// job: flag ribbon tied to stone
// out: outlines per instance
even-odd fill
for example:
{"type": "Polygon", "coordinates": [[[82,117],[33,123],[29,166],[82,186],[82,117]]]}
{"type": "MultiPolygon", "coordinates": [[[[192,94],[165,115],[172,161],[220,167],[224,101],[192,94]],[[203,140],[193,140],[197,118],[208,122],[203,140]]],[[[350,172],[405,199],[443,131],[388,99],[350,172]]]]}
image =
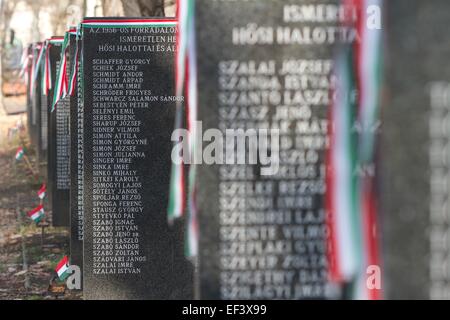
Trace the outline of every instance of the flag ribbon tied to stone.
{"type": "Polygon", "coordinates": [[[76,29],[72,29],[68,32],[71,34],[75,34],[76,38],[76,45],[75,52],[74,61],[71,62],[71,66],[69,83],[68,88],[68,94],[71,96],[75,95],[74,94],[77,81],[78,70],[80,53],[81,45],[79,42],[81,41],[81,25],[78,25],[76,29]]]}
{"type": "Polygon", "coordinates": [[[47,95],[49,91],[52,87],[51,66],[50,51],[51,46],[58,43],[62,43],[64,39],[59,37],[55,37],[45,41],[42,46],[40,51],[38,57],[36,64],[36,71],[41,65],[43,69],[42,76],[42,94],[47,95]],[[40,64],[43,62],[43,65],[40,64]]]}
{"type": "MultiPolygon", "coordinates": [[[[187,257],[195,257],[198,252],[198,228],[196,198],[196,166],[192,161],[195,150],[195,141],[196,133],[195,122],[197,118],[197,84],[194,18],[195,2],[190,0],[185,0],[181,1],[177,1],[177,19],[179,24],[177,34],[176,75],[176,94],[180,97],[185,93],[186,100],[185,115],[181,102],[177,102],[176,128],[181,128],[183,125],[183,119],[186,117],[188,131],[189,131],[188,139],[189,153],[191,160],[188,170],[188,189],[187,204],[188,220],[186,238],[187,236],[185,252],[187,257]]],[[[172,164],[171,184],[169,210],[168,215],[169,221],[181,217],[186,209],[185,206],[185,175],[184,171],[186,167],[184,163],[172,164]]]]}
{"type": "Polygon", "coordinates": [[[42,81],[42,94],[47,96],[49,89],[50,91],[52,83],[51,72],[50,50],[51,45],[49,41],[44,42],[43,55],[44,53],[43,62],[43,69],[41,81],[42,81]]]}
{"type": "Polygon", "coordinates": [[[60,64],[57,72],[57,76],[56,80],[53,100],[52,107],[51,111],[54,111],[58,102],[66,97],[68,92],[68,88],[69,84],[68,85],[67,68],[67,52],[69,45],[70,35],[76,34],[76,28],[72,28],[66,32],[63,41],[62,45],[61,52],[60,64]]]}
{"type": "Polygon", "coordinates": [[[39,68],[41,68],[41,64],[43,60],[45,60],[45,57],[44,59],[46,49],[47,43],[45,40],[44,42],[39,45],[38,45],[37,49],[39,50],[38,53],[35,63],[33,66],[33,75],[31,79],[32,81],[31,88],[34,88],[34,83],[36,82],[39,72],[39,68]]]}
{"type": "Polygon", "coordinates": [[[378,116],[380,93],[381,63],[381,48],[382,44],[381,29],[372,29],[368,27],[368,8],[373,5],[382,8],[382,0],[344,0],[343,5],[355,8],[355,21],[346,21],[345,25],[355,27],[358,35],[357,41],[351,45],[339,45],[335,61],[335,73],[336,79],[335,98],[330,109],[329,131],[330,135],[330,147],[327,154],[327,190],[326,195],[327,221],[330,232],[329,243],[329,272],[331,281],[338,284],[346,283],[350,285],[351,299],[381,299],[380,288],[371,288],[367,280],[369,267],[380,267],[377,231],[375,181],[372,168],[375,160],[376,138],[376,127],[378,116]]]}
{"type": "MultiPolygon", "coordinates": [[[[169,222],[172,223],[174,219],[178,218],[183,216],[185,208],[185,189],[184,168],[185,164],[181,161],[181,163],[172,163],[169,200],[168,215],[169,222]]],[[[185,64],[179,61],[186,59],[186,47],[182,37],[180,38],[181,34],[180,30],[183,26],[184,21],[180,16],[180,12],[182,12],[186,3],[184,1],[183,4],[177,4],[177,14],[178,27],[176,37],[177,45],[177,49],[175,57],[175,64],[176,73],[175,78],[176,96],[182,96],[183,94],[185,75],[185,64]]],[[[175,129],[183,128],[183,119],[184,115],[182,101],[181,103],[177,99],[175,125],[175,129]]],[[[179,142],[176,140],[175,144],[179,142]]]]}

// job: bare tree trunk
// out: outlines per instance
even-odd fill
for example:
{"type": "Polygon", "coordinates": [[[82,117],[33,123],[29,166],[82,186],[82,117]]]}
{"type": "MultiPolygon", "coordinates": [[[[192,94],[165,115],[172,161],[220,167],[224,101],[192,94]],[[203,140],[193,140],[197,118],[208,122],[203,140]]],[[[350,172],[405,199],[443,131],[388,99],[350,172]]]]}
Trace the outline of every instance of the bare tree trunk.
{"type": "Polygon", "coordinates": [[[161,16],[165,16],[164,5],[164,0],[122,0],[123,7],[125,16],[131,17],[150,16],[156,17],[161,16]]]}
{"type": "Polygon", "coordinates": [[[2,16],[0,17],[2,22],[3,22],[1,28],[1,37],[2,35],[1,42],[1,43],[2,48],[5,44],[6,37],[6,33],[10,26],[11,19],[13,14],[14,13],[17,2],[15,1],[8,0],[4,0],[3,2],[2,0],[2,16]]]}
{"type": "Polygon", "coordinates": [[[86,17],[87,15],[87,0],[83,0],[82,11],[83,9],[83,17],[86,17]]]}
{"type": "Polygon", "coordinates": [[[1,1],[0,22],[0,80],[0,107],[2,107],[3,101],[3,76],[4,78],[3,69],[3,65],[2,61],[3,59],[3,54],[5,46],[7,32],[10,26],[11,19],[16,7],[16,1],[6,0],[1,1]]]}
{"type": "Polygon", "coordinates": [[[66,31],[67,19],[67,15],[66,8],[67,8],[69,4],[69,0],[61,0],[56,2],[52,2],[50,6],[51,13],[50,20],[52,28],[52,34],[55,36],[59,36],[64,35],[65,29],[66,31]]]}
{"type": "Polygon", "coordinates": [[[141,16],[140,7],[138,1],[139,0],[122,0],[122,4],[124,12],[124,15],[128,17],[137,17],[141,16]]]}
{"type": "Polygon", "coordinates": [[[164,5],[164,0],[139,0],[141,11],[142,16],[156,16],[156,17],[160,16],[164,17],[165,16],[164,5]]]}
{"type": "MultiPolygon", "coordinates": [[[[2,91],[3,85],[3,75],[2,71],[3,67],[2,62],[3,51],[4,35],[3,25],[1,23],[0,26],[0,114],[2,113],[3,109],[3,89],[2,91]]],[[[0,21],[4,21],[4,11],[6,6],[5,4],[5,0],[1,1],[0,10],[0,21]]]]}
{"type": "Polygon", "coordinates": [[[39,22],[39,18],[40,8],[39,4],[34,4],[30,7],[32,8],[33,16],[32,24],[31,39],[32,41],[37,42],[41,40],[41,36],[39,22]]]}
{"type": "Polygon", "coordinates": [[[0,2],[0,21],[2,21],[2,23],[0,23],[0,55],[1,53],[5,38],[5,29],[4,25],[5,17],[5,13],[6,3],[5,5],[6,0],[0,2]]]}
{"type": "Polygon", "coordinates": [[[102,4],[103,14],[106,17],[123,16],[124,12],[122,2],[121,0],[102,0],[102,4]]]}

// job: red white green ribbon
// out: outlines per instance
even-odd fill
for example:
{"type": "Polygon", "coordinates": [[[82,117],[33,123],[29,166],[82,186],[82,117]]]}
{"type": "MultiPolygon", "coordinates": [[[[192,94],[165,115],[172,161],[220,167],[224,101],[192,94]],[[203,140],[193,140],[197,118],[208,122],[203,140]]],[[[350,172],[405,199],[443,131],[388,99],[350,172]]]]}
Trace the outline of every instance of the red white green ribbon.
{"type": "MultiPolygon", "coordinates": [[[[186,111],[187,125],[189,133],[188,141],[190,156],[194,156],[196,130],[195,125],[197,117],[197,78],[194,18],[195,2],[191,0],[185,0],[181,1],[177,1],[177,16],[179,24],[177,35],[176,76],[176,92],[178,96],[182,96],[184,91],[186,100],[186,111]]],[[[197,215],[196,190],[196,168],[195,164],[191,163],[188,170],[188,222],[187,226],[185,255],[189,257],[195,257],[198,253],[198,243],[199,233],[197,215]]],[[[184,170],[185,166],[182,164],[173,164],[170,198],[169,215],[169,220],[182,216],[185,209],[184,204],[185,195],[184,193],[185,177],[184,170]]],[[[182,118],[183,110],[181,103],[177,107],[177,119],[182,118]]],[[[177,127],[181,126],[182,121],[177,121],[177,127]]]]}
{"type": "Polygon", "coordinates": [[[47,41],[44,45],[45,56],[44,61],[42,76],[42,93],[43,95],[47,95],[52,86],[51,68],[50,55],[50,49],[51,45],[47,41]]]}
{"type": "Polygon", "coordinates": [[[330,139],[330,145],[327,158],[328,162],[327,175],[327,193],[326,204],[329,218],[328,223],[330,234],[329,266],[331,281],[338,283],[351,281],[357,275],[360,250],[357,247],[357,233],[354,227],[358,225],[354,218],[354,196],[355,184],[354,177],[355,155],[353,142],[354,138],[352,127],[355,120],[354,114],[355,108],[355,103],[352,99],[352,93],[355,89],[352,69],[352,51],[348,45],[339,50],[335,68],[336,80],[335,94],[336,98],[330,110],[330,125],[329,129],[330,139]]]}
{"type": "Polygon", "coordinates": [[[67,94],[68,90],[67,65],[67,52],[69,45],[69,41],[71,32],[74,32],[75,29],[71,29],[67,31],[63,39],[61,50],[61,55],[59,67],[57,73],[57,78],[56,78],[54,94],[51,112],[55,110],[57,103],[62,99],[64,99],[67,94]]]}
{"type": "MultiPolygon", "coordinates": [[[[60,44],[63,43],[64,39],[63,37],[54,37],[49,39],[44,42],[42,50],[42,54],[44,57],[44,62],[42,76],[42,94],[47,95],[49,90],[52,89],[52,81],[51,68],[50,49],[52,45],[60,44]]],[[[42,57],[40,55],[37,65],[40,65],[42,57]]]]}
{"type": "Polygon", "coordinates": [[[341,45],[338,50],[335,68],[336,82],[336,98],[330,110],[330,147],[327,155],[326,200],[328,228],[330,232],[329,243],[329,272],[331,281],[340,284],[344,283],[351,284],[351,299],[378,299],[382,296],[380,290],[369,288],[367,284],[367,267],[372,266],[380,267],[377,230],[375,177],[361,171],[374,163],[376,133],[373,129],[378,119],[380,88],[381,56],[381,30],[376,29],[372,30],[366,26],[368,5],[376,5],[382,8],[382,0],[344,0],[344,5],[356,8],[357,22],[345,22],[356,28],[361,40],[353,45],[341,45]],[[360,130],[355,130],[355,124],[359,125],[360,130]]]}
{"type": "MultiPolygon", "coordinates": [[[[43,61],[45,61],[45,57],[47,46],[47,42],[45,41],[39,45],[38,46],[38,55],[33,68],[33,73],[31,87],[34,87],[34,85],[37,79],[39,72],[39,70],[42,66],[43,61]]],[[[42,79],[42,74],[41,77],[42,79]]]]}
{"type": "MultiPolygon", "coordinates": [[[[191,156],[194,156],[197,148],[196,143],[197,129],[196,125],[198,109],[198,97],[197,72],[195,26],[195,18],[194,14],[195,6],[195,2],[191,0],[187,2],[189,3],[188,13],[188,40],[189,45],[188,50],[188,66],[187,89],[187,99],[188,127],[190,134],[189,143],[191,156]]],[[[187,256],[198,256],[199,227],[198,222],[197,194],[196,165],[191,164],[189,172],[189,209],[188,232],[188,239],[187,256]]]]}
{"type": "Polygon", "coordinates": [[[75,35],[76,37],[76,45],[75,50],[74,61],[72,61],[72,67],[70,72],[70,76],[68,88],[68,94],[72,96],[74,95],[77,81],[77,77],[79,61],[80,47],[81,49],[80,38],[79,40],[81,33],[80,26],[77,27],[77,28],[73,30],[73,29],[69,31],[70,35],[75,35]]]}
{"type": "MultiPolygon", "coordinates": [[[[362,132],[359,138],[359,163],[361,167],[373,165],[375,161],[377,128],[379,118],[382,64],[382,31],[378,29],[369,29],[366,24],[368,20],[367,7],[372,6],[383,7],[383,0],[364,0],[360,11],[359,30],[361,41],[355,45],[358,54],[357,67],[358,74],[359,110],[359,123],[361,124],[362,132]]],[[[365,175],[360,177],[359,190],[359,209],[361,213],[363,253],[364,262],[363,269],[365,276],[361,276],[360,287],[360,297],[373,300],[382,298],[381,290],[368,288],[365,280],[367,266],[377,266],[381,268],[380,253],[378,236],[377,205],[376,188],[377,182],[375,176],[365,175]]]]}
{"type": "MultiPolygon", "coordinates": [[[[176,36],[177,40],[177,49],[175,58],[176,68],[175,80],[176,94],[178,97],[183,96],[185,86],[186,74],[185,62],[187,57],[186,46],[182,45],[186,40],[187,33],[186,24],[187,19],[186,15],[187,11],[186,8],[189,1],[183,1],[177,4],[177,18],[179,25],[176,36]]],[[[185,165],[184,163],[173,163],[171,171],[170,193],[169,197],[168,218],[170,224],[173,220],[183,216],[185,209],[185,175],[184,171],[185,165]]],[[[181,102],[177,102],[176,109],[175,129],[183,128],[183,119],[184,117],[183,106],[181,102]]]]}
{"type": "Polygon", "coordinates": [[[55,36],[53,37],[52,37],[47,41],[51,44],[62,44],[64,40],[64,37],[60,36],[55,36]]]}
{"type": "Polygon", "coordinates": [[[101,27],[112,28],[147,27],[173,27],[177,26],[177,20],[172,19],[139,18],[133,19],[134,18],[120,19],[94,19],[87,19],[83,20],[82,25],[85,27],[101,27]]]}

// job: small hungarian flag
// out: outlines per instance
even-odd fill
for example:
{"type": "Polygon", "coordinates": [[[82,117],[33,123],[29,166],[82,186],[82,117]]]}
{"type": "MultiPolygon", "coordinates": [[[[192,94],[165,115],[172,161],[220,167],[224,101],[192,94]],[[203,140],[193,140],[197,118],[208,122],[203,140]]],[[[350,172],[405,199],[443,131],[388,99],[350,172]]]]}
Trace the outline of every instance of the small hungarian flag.
{"type": "Polygon", "coordinates": [[[41,188],[38,190],[37,194],[38,196],[41,200],[45,198],[46,194],[46,184],[42,184],[41,188]]]}
{"type": "Polygon", "coordinates": [[[18,161],[22,159],[24,155],[24,151],[22,147],[19,147],[16,152],[15,157],[16,160],[18,161]]]}
{"type": "Polygon", "coordinates": [[[27,214],[34,222],[38,223],[44,216],[44,210],[43,205],[39,205],[39,206],[27,213],[29,214],[27,214]]]}
{"type": "Polygon", "coordinates": [[[68,269],[69,265],[68,258],[69,257],[65,256],[63,258],[58,264],[55,270],[58,276],[61,281],[65,280],[69,275],[68,269]]]}

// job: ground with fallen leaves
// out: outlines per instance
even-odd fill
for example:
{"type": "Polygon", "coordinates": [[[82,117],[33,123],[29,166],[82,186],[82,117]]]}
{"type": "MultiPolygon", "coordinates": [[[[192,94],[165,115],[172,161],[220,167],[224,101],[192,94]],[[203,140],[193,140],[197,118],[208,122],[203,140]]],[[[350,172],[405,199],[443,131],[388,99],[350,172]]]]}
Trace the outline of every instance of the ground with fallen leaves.
{"type": "MultiPolygon", "coordinates": [[[[79,299],[81,294],[65,289],[64,285],[53,279],[56,275],[54,269],[58,261],[68,253],[69,241],[68,229],[47,227],[43,230],[27,217],[26,213],[40,204],[36,193],[45,177],[45,163],[37,164],[34,148],[29,143],[26,130],[26,118],[24,114],[11,116],[5,114],[0,105],[0,299],[79,299]],[[35,176],[25,161],[15,161],[14,156],[18,146],[23,146],[35,176]]],[[[51,211],[46,210],[47,222],[51,222],[51,211]]]]}

